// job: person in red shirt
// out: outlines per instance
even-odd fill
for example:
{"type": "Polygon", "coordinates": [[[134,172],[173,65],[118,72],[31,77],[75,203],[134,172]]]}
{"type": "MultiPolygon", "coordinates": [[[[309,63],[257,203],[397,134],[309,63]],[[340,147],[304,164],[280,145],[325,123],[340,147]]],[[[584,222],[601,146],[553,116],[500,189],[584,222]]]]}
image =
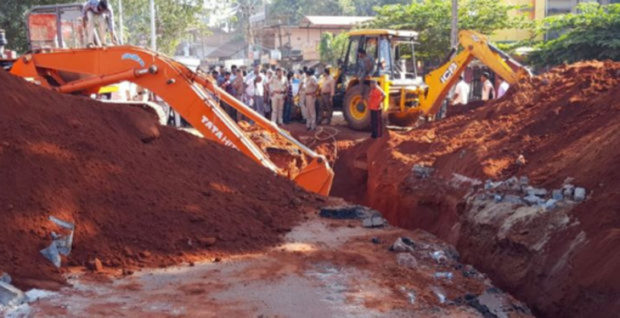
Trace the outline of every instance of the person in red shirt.
{"type": "Polygon", "coordinates": [[[369,94],[368,99],[368,107],[371,113],[371,131],[372,129],[371,137],[375,139],[381,137],[383,129],[382,120],[382,109],[381,105],[384,100],[386,96],[384,91],[379,87],[376,81],[371,81],[369,94]]]}

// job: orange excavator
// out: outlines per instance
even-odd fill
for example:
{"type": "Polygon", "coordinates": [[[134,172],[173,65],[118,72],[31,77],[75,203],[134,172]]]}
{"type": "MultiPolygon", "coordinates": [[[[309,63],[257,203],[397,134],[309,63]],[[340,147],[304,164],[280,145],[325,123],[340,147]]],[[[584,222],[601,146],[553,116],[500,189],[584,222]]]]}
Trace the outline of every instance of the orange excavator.
{"type": "MultiPolygon", "coordinates": [[[[64,48],[39,48],[16,59],[12,64],[10,72],[42,86],[61,93],[82,94],[87,95],[96,94],[104,86],[125,81],[129,81],[149,90],[159,96],[205,137],[237,150],[269,169],[282,175],[287,174],[275,165],[264,151],[256,145],[226,113],[219,105],[220,100],[231,106],[262,128],[272,133],[280,135],[309,158],[308,164],[296,175],[291,177],[293,181],[306,190],[328,196],[332,183],[334,174],[324,156],[318,154],[295,139],[289,133],[271,122],[215,85],[212,78],[192,70],[171,58],[142,48],[131,46],[98,47],[94,48],[64,48]]],[[[63,43],[61,39],[54,43],[63,43]]]]}

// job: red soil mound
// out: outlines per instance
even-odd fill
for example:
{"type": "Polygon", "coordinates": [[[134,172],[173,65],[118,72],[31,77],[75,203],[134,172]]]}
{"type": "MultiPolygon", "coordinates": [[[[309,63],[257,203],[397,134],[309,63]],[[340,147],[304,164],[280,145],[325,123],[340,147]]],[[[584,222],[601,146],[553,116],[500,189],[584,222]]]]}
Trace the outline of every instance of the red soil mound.
{"type": "MultiPolygon", "coordinates": [[[[489,273],[499,285],[505,287],[544,316],[612,316],[620,311],[620,256],[620,159],[620,62],[585,62],[556,68],[547,73],[515,85],[503,98],[408,133],[391,133],[382,139],[358,144],[340,158],[348,169],[359,159],[367,161],[368,171],[354,171],[350,183],[336,180],[333,194],[351,198],[350,188],[356,189],[356,183],[367,179],[365,191],[357,195],[357,200],[382,211],[391,222],[405,227],[426,229],[457,245],[465,259],[489,273]],[[567,176],[575,178],[574,183],[588,189],[588,199],[571,211],[570,218],[576,225],[567,230],[555,233],[550,237],[543,253],[529,253],[513,242],[498,241],[473,224],[461,223],[465,205],[463,198],[468,188],[454,186],[449,182],[454,173],[481,179],[505,179],[511,176],[527,175],[533,184],[551,189],[559,187],[567,176]],[[435,168],[432,178],[421,180],[413,176],[411,169],[415,163],[435,168]],[[552,268],[559,257],[566,257],[570,265],[559,271],[552,268]],[[580,232],[585,233],[586,243],[575,246],[569,246],[580,232]],[[521,154],[527,162],[523,165],[515,163],[521,154]],[[515,264],[515,255],[520,255],[520,264],[515,264]]],[[[546,227],[542,223],[523,233],[524,238],[546,227]]]]}
{"type": "Polygon", "coordinates": [[[304,192],[290,181],[275,175],[239,153],[223,146],[167,127],[158,126],[156,119],[144,110],[121,105],[103,104],[85,98],[62,95],[34,86],[4,72],[0,72],[0,205],[0,270],[10,273],[18,287],[49,286],[45,281],[63,282],[61,275],[38,251],[51,243],[50,232],[58,230],[47,218],[51,215],[76,224],[73,251],[63,265],[84,265],[97,256],[105,266],[117,268],[168,265],[200,255],[220,255],[233,252],[258,250],[278,243],[281,235],[303,217],[299,211],[314,204],[314,196],[304,192]]]}

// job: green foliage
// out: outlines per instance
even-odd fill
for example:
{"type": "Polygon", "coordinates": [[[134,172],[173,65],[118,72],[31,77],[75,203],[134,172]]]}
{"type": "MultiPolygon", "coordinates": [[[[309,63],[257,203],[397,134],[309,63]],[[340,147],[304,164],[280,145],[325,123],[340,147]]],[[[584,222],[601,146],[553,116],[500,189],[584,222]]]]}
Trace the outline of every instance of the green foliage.
{"type": "MultiPolygon", "coordinates": [[[[204,12],[203,5],[205,0],[156,0],[156,25],[159,51],[168,54],[172,54],[179,42],[185,35],[188,28],[201,26],[200,19],[204,12]]],[[[25,14],[32,6],[81,2],[76,0],[0,0],[0,28],[5,28],[9,44],[8,48],[24,53],[28,48],[25,14]]],[[[148,46],[150,33],[150,23],[149,0],[124,0],[123,3],[126,43],[131,44],[148,46]]],[[[118,0],[109,0],[118,21],[118,0]]]]}
{"type": "Polygon", "coordinates": [[[22,53],[28,50],[27,30],[25,16],[26,12],[33,6],[55,4],[70,3],[77,2],[74,0],[0,0],[0,28],[5,29],[7,39],[9,43],[7,48],[22,53]]]}
{"type": "Polygon", "coordinates": [[[304,15],[321,15],[336,16],[340,15],[359,16],[367,16],[374,15],[374,7],[390,4],[405,4],[410,2],[410,0],[273,0],[268,9],[271,16],[280,17],[285,17],[293,24],[298,23],[304,15]]]}
{"type": "Polygon", "coordinates": [[[338,60],[341,56],[348,42],[348,37],[345,33],[341,33],[335,36],[331,32],[327,32],[322,34],[321,39],[319,45],[319,50],[321,62],[328,64],[336,65],[338,60]]]}
{"type": "MultiPolygon", "coordinates": [[[[377,9],[377,18],[370,23],[367,27],[412,30],[419,31],[419,43],[416,54],[420,59],[432,62],[436,62],[442,59],[450,49],[451,11],[451,0],[425,0],[421,1],[415,1],[408,5],[388,5],[377,9]]],[[[491,35],[496,30],[511,28],[531,28],[531,23],[522,15],[513,16],[509,15],[509,11],[524,9],[519,6],[508,5],[496,0],[459,0],[458,20],[459,18],[459,29],[475,30],[487,35],[491,35]]]]}
{"type": "MultiPolygon", "coordinates": [[[[204,14],[204,0],[155,0],[156,12],[156,23],[157,43],[158,51],[167,54],[172,55],[181,40],[187,36],[187,30],[190,28],[203,28],[205,27],[200,20],[204,14]]],[[[150,23],[149,0],[124,0],[123,4],[125,32],[125,42],[129,44],[136,45],[148,46],[150,42],[150,23]]],[[[116,1],[111,2],[114,6],[116,1]]]]}
{"type": "Polygon", "coordinates": [[[550,66],[582,60],[597,59],[601,60],[605,59],[620,60],[620,4],[600,5],[596,3],[582,3],[576,8],[579,13],[550,16],[544,19],[542,24],[538,26],[537,33],[542,34],[562,34],[557,38],[539,43],[536,47],[536,51],[532,52],[529,57],[529,62],[537,66],[550,66]]]}

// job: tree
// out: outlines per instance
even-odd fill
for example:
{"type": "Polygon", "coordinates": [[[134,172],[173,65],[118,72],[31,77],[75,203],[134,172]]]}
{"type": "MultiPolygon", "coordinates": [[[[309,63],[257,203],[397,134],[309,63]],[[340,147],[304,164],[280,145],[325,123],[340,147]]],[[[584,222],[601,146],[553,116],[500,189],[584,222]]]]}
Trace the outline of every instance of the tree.
{"type": "MultiPolygon", "coordinates": [[[[389,5],[377,8],[377,17],[367,25],[371,27],[413,30],[419,31],[419,43],[416,54],[419,58],[432,63],[438,63],[450,49],[451,13],[452,4],[450,0],[424,0],[406,5],[389,5]]],[[[520,6],[509,5],[496,0],[460,0],[458,6],[458,21],[459,29],[475,30],[490,36],[495,30],[513,28],[531,28],[531,23],[522,15],[511,16],[508,12],[524,8],[520,6]]]]}
{"type": "Polygon", "coordinates": [[[26,25],[25,15],[28,10],[34,6],[39,5],[43,5],[69,3],[75,2],[75,0],[0,0],[0,28],[5,29],[7,39],[9,43],[8,48],[20,52],[24,52],[28,50],[27,28],[26,25]]]}
{"type": "Polygon", "coordinates": [[[599,5],[598,3],[583,3],[578,5],[577,13],[552,16],[545,18],[536,31],[543,36],[552,33],[561,34],[557,38],[542,42],[535,46],[537,50],[531,53],[528,58],[529,62],[538,66],[550,66],[582,60],[597,59],[609,59],[620,61],[620,4],[599,5]]]}
{"type": "MultiPolygon", "coordinates": [[[[205,13],[203,0],[156,0],[157,33],[159,50],[167,54],[172,54],[188,28],[201,26],[201,19],[205,13]]],[[[27,30],[25,19],[25,14],[32,6],[80,2],[75,0],[0,0],[0,28],[5,28],[10,49],[14,49],[20,52],[24,52],[28,49],[27,30]]],[[[148,0],[123,0],[125,32],[128,44],[147,46],[150,32],[150,17],[148,0]]],[[[116,10],[117,0],[111,0],[110,4],[116,10]]]]}
{"type": "Polygon", "coordinates": [[[341,56],[348,42],[348,37],[345,33],[341,33],[335,36],[331,32],[326,32],[321,35],[321,39],[319,45],[319,51],[321,62],[328,64],[336,65],[338,60],[341,56]]]}
{"type": "MultiPolygon", "coordinates": [[[[167,54],[173,54],[180,41],[187,35],[186,31],[190,28],[205,28],[202,19],[206,13],[204,7],[204,0],[155,0],[156,10],[156,30],[158,47],[158,51],[167,54]]],[[[132,0],[123,2],[124,10],[124,19],[126,31],[127,44],[146,46],[150,35],[150,16],[148,0],[132,0]]]]}

